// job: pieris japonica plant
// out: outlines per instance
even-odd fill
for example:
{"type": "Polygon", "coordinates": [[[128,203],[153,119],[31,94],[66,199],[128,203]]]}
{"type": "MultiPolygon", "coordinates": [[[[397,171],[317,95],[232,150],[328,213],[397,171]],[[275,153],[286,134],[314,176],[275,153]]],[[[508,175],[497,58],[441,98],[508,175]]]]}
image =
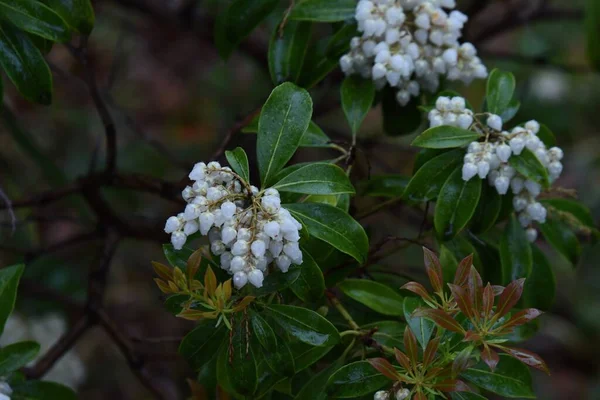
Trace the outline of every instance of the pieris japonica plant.
{"type": "MultiPolygon", "coordinates": [[[[489,72],[473,45],[460,39],[467,19],[451,0],[380,0],[340,1],[307,0],[294,3],[282,12],[270,43],[268,59],[274,89],[255,116],[245,121],[243,132],[256,135],[256,153],[251,156],[241,147],[227,149],[220,160],[197,160],[181,195],[185,205],[166,220],[164,253],[169,265],[155,261],[156,283],[164,295],[167,308],[178,317],[198,322],[182,341],[179,350],[198,374],[191,388],[212,398],[267,399],[484,399],[490,396],[533,398],[531,368],[551,373],[541,357],[517,345],[535,333],[540,315],[552,305],[555,288],[553,272],[538,243],[544,241],[574,264],[580,252],[579,238],[597,234],[589,211],[574,199],[574,192],[559,186],[565,155],[548,126],[534,120],[513,123],[520,107],[513,74],[496,69],[489,72]],[[416,134],[411,144],[419,149],[411,176],[355,173],[360,145],[359,129],[368,112],[381,109],[385,131],[391,135],[416,134]],[[313,99],[308,91],[339,66],[346,76],[340,87],[341,107],[349,125],[347,141],[332,140],[313,120],[313,99]],[[378,243],[385,234],[362,218],[399,201],[424,215],[418,236],[400,231],[378,243]],[[392,240],[425,246],[425,273],[410,281],[403,278],[400,255],[386,267],[377,264],[379,250],[392,240]],[[481,107],[473,107],[467,99],[445,85],[456,80],[465,84],[486,79],[487,85],[481,107]],[[320,161],[296,163],[294,155],[300,150],[338,153],[320,161]],[[333,23],[333,35],[316,43],[311,42],[311,25],[333,23]],[[367,211],[357,209],[371,198],[388,198],[367,211]],[[430,288],[421,278],[428,275],[430,288]]],[[[217,46],[224,59],[277,2],[231,3],[218,18],[216,32],[217,46]]]]}

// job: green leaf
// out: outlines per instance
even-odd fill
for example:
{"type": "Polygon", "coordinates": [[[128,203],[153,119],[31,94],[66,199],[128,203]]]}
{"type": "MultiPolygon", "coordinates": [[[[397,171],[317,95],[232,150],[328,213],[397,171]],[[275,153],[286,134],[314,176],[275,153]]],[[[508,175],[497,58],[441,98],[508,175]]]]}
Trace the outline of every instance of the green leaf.
{"type": "Polygon", "coordinates": [[[360,126],[371,108],[375,97],[375,87],[372,79],[366,79],[356,76],[348,76],[343,82],[341,88],[341,96],[342,108],[352,131],[353,135],[356,135],[360,126]]]}
{"type": "Polygon", "coordinates": [[[227,329],[223,323],[219,327],[215,327],[217,320],[206,320],[200,322],[196,327],[184,337],[179,347],[179,352],[188,362],[192,368],[196,371],[200,370],[204,364],[208,363],[216,354],[221,344],[227,337],[227,329]]]}
{"type": "Polygon", "coordinates": [[[266,321],[258,313],[253,311],[251,314],[251,318],[252,333],[257,339],[260,344],[260,349],[256,349],[261,352],[266,362],[273,372],[283,375],[290,376],[294,374],[294,359],[290,349],[284,342],[282,338],[278,338],[275,334],[273,330],[266,321]]]}
{"type": "Polygon", "coordinates": [[[554,209],[560,212],[569,214],[577,220],[581,224],[590,228],[595,229],[594,219],[588,207],[587,207],[578,201],[568,199],[557,198],[553,199],[545,199],[541,200],[541,203],[554,209]]]}
{"type": "Polygon", "coordinates": [[[278,0],[234,0],[218,15],[215,26],[215,41],[220,56],[226,61],[234,50],[278,5],[278,0]]]}
{"type": "Polygon", "coordinates": [[[434,218],[434,223],[437,233],[447,240],[451,239],[467,225],[474,213],[480,198],[481,192],[482,180],[475,178],[465,182],[462,178],[462,172],[459,166],[450,176],[442,188],[437,201],[434,218]]]}
{"type": "Polygon", "coordinates": [[[516,85],[516,82],[513,74],[509,72],[505,72],[497,69],[494,69],[489,76],[487,84],[487,95],[486,99],[487,111],[494,114],[501,115],[508,109],[513,97],[516,85]]]}
{"type": "Polygon", "coordinates": [[[415,158],[413,169],[413,175],[426,163],[437,156],[450,151],[449,149],[431,149],[421,148],[418,152],[415,158]]]}
{"type": "Polygon", "coordinates": [[[259,121],[257,144],[257,156],[262,186],[267,187],[276,174],[281,170],[294,154],[304,133],[307,129],[311,120],[312,110],[312,100],[307,91],[290,83],[284,83],[274,89],[262,110],[259,121]]]}
{"type": "Polygon", "coordinates": [[[529,278],[526,280],[523,295],[523,301],[524,307],[531,308],[536,308],[547,312],[553,305],[556,294],[556,280],[554,272],[549,262],[543,252],[536,246],[532,244],[532,254],[533,258],[532,271],[529,278]]]}
{"type": "Polygon", "coordinates": [[[452,400],[486,400],[486,397],[480,395],[472,392],[451,392],[450,395],[452,400]]]}
{"type": "Polygon", "coordinates": [[[373,335],[373,339],[382,345],[392,348],[404,349],[403,339],[404,331],[405,333],[406,324],[396,321],[380,321],[361,326],[365,329],[376,329],[376,331],[373,335]]]}
{"type": "Polygon", "coordinates": [[[397,292],[385,285],[370,280],[362,279],[347,279],[338,286],[347,296],[361,303],[380,314],[392,316],[400,316],[404,315],[403,306],[404,299],[397,292]]]}
{"type": "Polygon", "coordinates": [[[456,149],[439,155],[428,161],[417,171],[408,184],[404,193],[403,197],[408,200],[416,202],[424,202],[435,199],[448,178],[457,167],[463,163],[464,151],[461,149],[456,149]]]}
{"type": "Polygon", "coordinates": [[[359,361],[344,366],[335,372],[329,379],[327,385],[327,390],[328,398],[354,398],[371,394],[385,386],[390,384],[390,380],[381,374],[366,361],[359,361]]]}
{"type": "Polygon", "coordinates": [[[300,219],[306,225],[311,236],[313,236],[329,244],[342,252],[351,256],[361,263],[365,261],[368,251],[368,238],[362,226],[349,215],[340,209],[326,204],[310,203],[300,203],[296,204],[289,204],[283,206],[300,219]]]}
{"type": "Polygon", "coordinates": [[[184,247],[180,250],[175,250],[171,244],[163,244],[163,252],[167,260],[172,267],[177,267],[184,271],[186,270],[189,257],[193,254],[193,250],[187,247],[184,247]]]}
{"type": "Polygon", "coordinates": [[[435,327],[435,323],[427,319],[419,317],[413,317],[412,315],[417,308],[426,307],[425,303],[420,299],[413,297],[406,297],[404,300],[403,309],[405,318],[407,323],[417,339],[422,348],[425,349],[430,339],[435,327]]]}
{"type": "Polygon", "coordinates": [[[414,139],[411,145],[424,148],[439,149],[462,147],[476,140],[482,136],[477,132],[463,129],[456,127],[443,125],[428,129],[414,139]]]}
{"type": "Polygon", "coordinates": [[[12,25],[6,22],[0,21],[0,62],[6,74],[24,97],[31,101],[46,105],[51,103],[52,99],[52,76],[50,70],[43,57],[40,51],[31,41],[25,33],[19,31],[12,25]]]}
{"type": "Polygon", "coordinates": [[[505,110],[500,115],[501,118],[503,123],[505,124],[514,118],[518,112],[521,106],[521,102],[513,98],[505,110]]]}
{"type": "Polygon", "coordinates": [[[540,225],[540,229],[546,241],[557,251],[561,254],[574,265],[578,264],[582,249],[577,237],[571,229],[566,223],[552,215],[549,215],[545,223],[540,225]]]}
{"type": "Polygon", "coordinates": [[[418,99],[413,99],[405,106],[401,106],[396,99],[397,89],[387,86],[382,91],[382,102],[383,124],[385,133],[390,136],[398,136],[411,134],[421,127],[422,123],[422,114],[418,107],[420,103],[418,99]]]}
{"type": "Polygon", "coordinates": [[[0,376],[6,376],[26,365],[36,357],[40,349],[39,344],[29,341],[12,344],[4,347],[0,349],[0,376]]]}
{"type": "Polygon", "coordinates": [[[349,179],[344,170],[334,164],[326,163],[313,163],[305,166],[299,169],[294,171],[272,186],[282,192],[289,192],[306,194],[327,195],[333,195],[349,193],[354,195],[355,191],[349,179]]]}
{"type": "Polygon", "coordinates": [[[528,278],[531,273],[533,260],[531,251],[531,247],[526,237],[525,231],[514,215],[512,214],[506,227],[500,243],[500,251],[502,270],[503,283],[507,284],[519,278],[528,278]]]}
{"type": "Polygon", "coordinates": [[[57,42],[65,42],[70,40],[70,32],[64,20],[50,8],[40,2],[33,0],[0,0],[0,16],[21,30],[57,42]]]}
{"type": "Polygon", "coordinates": [[[300,342],[292,343],[291,342],[290,347],[294,356],[294,360],[296,371],[297,373],[307,368],[315,363],[321,359],[326,355],[332,350],[334,346],[316,347],[300,342]]]}
{"type": "Polygon", "coordinates": [[[77,396],[73,390],[58,383],[52,382],[28,380],[12,385],[13,392],[11,396],[11,400],[77,400],[77,396]]]}
{"type": "Polygon", "coordinates": [[[550,148],[556,145],[556,139],[554,134],[549,128],[549,127],[544,124],[541,124],[538,132],[537,135],[544,144],[549,148],[550,148]]]}
{"type": "Polygon", "coordinates": [[[326,319],[319,314],[306,308],[284,305],[270,305],[265,308],[267,313],[273,320],[277,324],[291,336],[304,343],[314,346],[327,347],[338,343],[340,339],[337,329],[326,319]]]}
{"type": "Polygon", "coordinates": [[[502,198],[494,187],[484,184],[482,188],[481,196],[471,222],[471,230],[476,233],[484,233],[490,230],[496,223],[499,217],[502,206],[502,198]]]}
{"type": "Polygon", "coordinates": [[[290,288],[298,298],[305,302],[317,301],[324,295],[325,289],[325,284],[323,274],[321,270],[311,255],[303,249],[303,262],[300,268],[300,275],[290,286],[290,288]]]}
{"type": "Polygon", "coordinates": [[[302,137],[299,146],[302,147],[312,147],[323,148],[330,147],[330,139],[323,131],[323,130],[312,121],[309,124],[308,128],[302,137]]]}
{"type": "Polygon", "coordinates": [[[225,154],[227,160],[234,172],[235,172],[239,175],[248,183],[250,182],[249,164],[247,156],[245,152],[241,147],[238,147],[232,151],[226,151],[225,154]]]}
{"type": "MultiPolygon", "coordinates": [[[[258,377],[257,356],[249,342],[252,337],[246,333],[245,324],[245,317],[239,316],[234,319],[233,328],[229,345],[226,343],[220,346],[215,346],[214,350],[219,350],[217,365],[217,375],[220,384],[224,376],[229,377],[229,383],[234,392],[252,398],[252,394],[256,391],[258,384],[258,377]]],[[[222,333],[222,339],[225,339],[228,335],[222,333]]]]}
{"type": "Polygon", "coordinates": [[[526,148],[525,148],[519,156],[512,156],[509,160],[509,164],[514,168],[522,175],[529,179],[539,183],[545,187],[549,187],[549,179],[547,170],[533,152],[526,148]]]}
{"type": "Polygon", "coordinates": [[[587,48],[587,55],[591,63],[597,72],[600,70],[600,44],[597,39],[600,35],[600,3],[595,0],[586,0],[585,7],[585,25],[587,48]]]}
{"type": "Polygon", "coordinates": [[[397,198],[402,196],[410,180],[408,177],[401,175],[381,175],[377,176],[372,176],[369,180],[361,182],[361,194],[366,196],[381,197],[397,198]]]}
{"type": "Polygon", "coordinates": [[[517,360],[505,354],[501,354],[499,362],[494,372],[482,361],[475,366],[468,369],[460,375],[461,377],[474,384],[484,389],[502,396],[510,398],[536,398],[532,388],[532,379],[529,369],[523,364],[517,360]]]}
{"type": "Polygon", "coordinates": [[[18,285],[24,269],[24,265],[20,264],[0,269],[0,335],[3,333],[6,322],[13,310],[16,300],[18,285]]]}
{"type": "Polygon", "coordinates": [[[296,4],[296,5],[290,14],[289,18],[293,20],[301,20],[321,22],[332,22],[343,21],[354,17],[356,8],[356,0],[306,0],[296,4]]]}
{"type": "Polygon", "coordinates": [[[47,5],[65,20],[67,24],[75,30],[84,35],[89,35],[94,27],[95,19],[94,11],[90,0],[43,0],[47,5]]]}
{"type": "Polygon", "coordinates": [[[301,73],[311,34],[312,24],[308,22],[292,21],[289,20],[284,22],[284,27],[275,29],[271,38],[268,55],[269,69],[273,83],[277,85],[286,81],[297,82],[301,73]]]}
{"type": "Polygon", "coordinates": [[[340,358],[310,378],[294,398],[294,400],[327,400],[326,387],[329,379],[333,373],[343,366],[344,360],[340,358]]]}

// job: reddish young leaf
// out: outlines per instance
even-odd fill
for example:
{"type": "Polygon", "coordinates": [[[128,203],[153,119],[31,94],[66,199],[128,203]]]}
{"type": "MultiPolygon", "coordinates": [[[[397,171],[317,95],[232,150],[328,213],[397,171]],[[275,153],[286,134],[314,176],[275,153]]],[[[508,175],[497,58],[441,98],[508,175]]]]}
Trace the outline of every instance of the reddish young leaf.
{"type": "Polygon", "coordinates": [[[506,323],[502,325],[500,329],[503,331],[512,331],[513,328],[527,323],[540,316],[543,313],[539,310],[534,308],[529,308],[520,311],[513,315],[511,317],[506,323]]]}
{"type": "Polygon", "coordinates": [[[398,349],[394,348],[395,357],[398,362],[405,370],[410,371],[411,371],[411,363],[407,355],[402,352],[398,349]]]}
{"type": "Polygon", "coordinates": [[[527,350],[516,348],[512,348],[501,346],[496,346],[505,352],[512,357],[518,360],[527,365],[540,370],[550,375],[550,372],[546,364],[540,356],[534,353],[527,350]]]}
{"type": "Polygon", "coordinates": [[[481,336],[477,333],[472,331],[468,331],[465,333],[464,340],[465,341],[479,341],[481,340],[481,336]]]}
{"type": "Polygon", "coordinates": [[[392,364],[384,358],[373,358],[367,360],[371,365],[374,368],[382,374],[391,380],[398,381],[400,377],[397,372],[394,368],[392,364]]]}
{"type": "Polygon", "coordinates": [[[483,292],[482,310],[486,318],[490,316],[494,305],[494,294],[493,289],[490,283],[488,283],[484,289],[483,292]]]}
{"type": "Polygon", "coordinates": [[[504,286],[496,285],[492,285],[492,289],[493,289],[494,296],[499,296],[503,292],[505,288],[504,286]]]}
{"type": "Polygon", "coordinates": [[[464,349],[458,353],[453,362],[451,369],[452,376],[455,377],[474,364],[474,360],[471,359],[471,356],[473,348],[469,346],[464,349]]]}
{"type": "Polygon", "coordinates": [[[424,256],[424,262],[426,270],[433,288],[435,292],[441,292],[443,289],[443,276],[441,264],[437,255],[430,250],[423,246],[424,256]]]}
{"type": "Polygon", "coordinates": [[[412,400],[427,400],[427,396],[424,394],[420,392],[413,394],[412,400]]]}
{"type": "Polygon", "coordinates": [[[468,280],[468,289],[471,300],[473,306],[476,310],[480,310],[482,301],[483,284],[482,279],[479,273],[474,266],[472,266],[469,273],[468,280]]]}
{"type": "Polygon", "coordinates": [[[471,392],[472,390],[466,383],[460,380],[448,380],[435,384],[434,388],[443,392],[467,392],[467,391],[471,392]]]}
{"type": "Polygon", "coordinates": [[[522,296],[525,278],[521,278],[510,283],[504,290],[500,296],[497,307],[496,312],[497,318],[500,318],[507,314],[517,303],[522,296]]]}
{"type": "Polygon", "coordinates": [[[465,332],[462,326],[453,318],[443,310],[435,309],[417,309],[413,314],[413,316],[418,317],[423,317],[431,320],[443,328],[454,332],[461,333],[465,332]]]}
{"type": "Polygon", "coordinates": [[[463,287],[467,284],[469,274],[470,270],[473,265],[473,255],[471,254],[462,260],[459,264],[455,275],[454,284],[463,287]]]}
{"type": "Polygon", "coordinates": [[[418,352],[417,341],[415,336],[411,329],[407,325],[404,334],[404,342],[405,350],[412,364],[416,364],[418,361],[418,352]]]}
{"type": "Polygon", "coordinates": [[[427,291],[424,286],[419,283],[415,282],[409,282],[402,286],[401,289],[409,290],[410,291],[416,294],[424,299],[425,301],[434,302],[434,301],[427,291]]]}
{"type": "Polygon", "coordinates": [[[484,344],[484,348],[481,352],[481,357],[482,359],[490,369],[492,371],[494,371],[499,361],[499,355],[486,344],[484,344]]]}
{"type": "Polygon", "coordinates": [[[428,342],[423,354],[423,367],[426,368],[434,361],[439,345],[440,341],[440,337],[436,337],[428,342]]]}
{"type": "Polygon", "coordinates": [[[472,300],[467,294],[465,290],[461,287],[453,284],[448,284],[452,294],[458,306],[462,313],[470,319],[472,319],[476,316],[476,312],[473,307],[472,300]]]}

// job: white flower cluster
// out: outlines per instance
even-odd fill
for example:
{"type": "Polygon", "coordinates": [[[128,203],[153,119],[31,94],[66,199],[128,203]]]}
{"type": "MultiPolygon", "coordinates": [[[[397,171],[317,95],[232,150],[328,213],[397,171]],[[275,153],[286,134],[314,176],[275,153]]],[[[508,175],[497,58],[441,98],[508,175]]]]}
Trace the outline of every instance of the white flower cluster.
{"type": "Polygon", "coordinates": [[[0,379],[0,400],[11,400],[11,396],[13,391],[9,384],[1,378],[0,379]]]}
{"type": "Polygon", "coordinates": [[[281,207],[279,191],[272,188],[261,191],[245,182],[228,167],[223,167],[217,162],[197,163],[188,177],[195,183],[185,188],[181,195],[188,204],[183,212],[166,220],[165,232],[171,234],[171,241],[175,249],[181,249],[189,236],[199,231],[203,235],[208,235],[211,251],[215,255],[220,257],[220,266],[233,276],[233,283],[239,290],[249,282],[256,287],[261,287],[265,276],[268,272],[267,266],[273,262],[285,274],[291,264],[302,265],[302,253],[299,246],[301,224],[286,209],[281,207]]]}
{"type": "Polygon", "coordinates": [[[340,58],[341,69],[346,75],[359,74],[366,78],[372,78],[379,90],[387,84],[398,89],[396,99],[403,106],[425,89],[433,93],[438,90],[441,76],[453,81],[460,80],[468,84],[475,79],[486,78],[488,73],[477,54],[475,47],[470,43],[459,43],[463,28],[468,19],[466,15],[454,9],[456,5],[455,0],[359,0],[355,16],[361,36],[352,39],[350,52],[340,58]]]}
{"type": "Polygon", "coordinates": [[[503,130],[503,122],[500,116],[492,114],[487,114],[486,126],[474,122],[474,114],[465,107],[465,100],[460,97],[449,98],[441,96],[436,100],[436,108],[430,111],[429,116],[430,126],[449,125],[472,130],[481,133],[482,137],[490,139],[483,142],[476,141],[471,143],[464,158],[462,173],[463,180],[468,181],[477,175],[482,179],[487,178],[490,185],[496,188],[497,192],[501,195],[507,194],[510,187],[515,196],[513,200],[513,205],[522,226],[528,228],[526,232],[528,239],[533,242],[537,239],[537,231],[530,225],[534,222],[545,223],[547,211],[544,206],[538,202],[537,198],[541,192],[540,184],[525,177],[518,173],[508,162],[512,156],[519,156],[525,148],[530,150],[547,170],[551,182],[555,181],[562,173],[563,167],[561,161],[563,157],[563,151],[557,147],[548,148],[537,135],[540,129],[540,124],[534,120],[528,122],[522,127],[516,127],[509,132],[503,130]]]}
{"type": "MultiPolygon", "coordinates": [[[[403,400],[407,399],[410,394],[410,393],[409,389],[404,388],[397,390],[394,396],[394,400],[403,400]]],[[[374,398],[374,400],[391,400],[389,391],[383,391],[383,390],[375,393],[374,398]]]]}

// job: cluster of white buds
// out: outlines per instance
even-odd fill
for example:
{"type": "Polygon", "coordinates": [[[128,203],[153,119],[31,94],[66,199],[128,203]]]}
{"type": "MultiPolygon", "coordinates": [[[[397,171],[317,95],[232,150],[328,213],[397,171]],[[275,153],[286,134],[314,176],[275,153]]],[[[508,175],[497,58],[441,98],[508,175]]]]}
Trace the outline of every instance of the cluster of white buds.
{"type": "Polygon", "coordinates": [[[269,265],[273,262],[283,273],[287,272],[291,264],[302,265],[302,253],[299,246],[301,224],[286,209],[281,207],[279,191],[272,188],[261,191],[244,181],[228,167],[223,167],[217,162],[197,163],[188,177],[195,183],[185,188],[182,195],[187,204],[184,212],[169,218],[165,226],[165,232],[171,234],[171,241],[175,249],[181,249],[189,236],[199,231],[203,235],[208,235],[211,251],[215,255],[220,257],[220,266],[233,276],[233,283],[239,290],[249,282],[256,287],[261,287],[269,265]]]}
{"type": "MultiPolygon", "coordinates": [[[[403,388],[396,391],[394,396],[394,400],[403,400],[407,399],[410,394],[409,390],[405,388],[403,388]]],[[[392,400],[389,391],[383,391],[383,390],[375,393],[374,398],[374,400],[392,400]]]]}
{"type": "Polygon", "coordinates": [[[396,97],[400,105],[405,106],[412,97],[417,97],[424,89],[433,93],[438,90],[441,75],[452,81],[460,80],[468,84],[475,79],[486,78],[488,73],[477,54],[475,47],[470,43],[459,43],[463,28],[468,19],[466,15],[454,9],[456,5],[455,0],[359,0],[355,15],[362,36],[351,39],[351,51],[340,58],[341,69],[346,75],[359,74],[374,81],[379,90],[387,84],[398,89],[396,97]]]}
{"type": "Polygon", "coordinates": [[[10,400],[13,391],[9,384],[2,378],[0,378],[0,400],[10,400]]]}
{"type": "Polygon", "coordinates": [[[480,123],[472,112],[465,108],[465,100],[459,97],[439,97],[436,102],[436,106],[429,114],[430,126],[449,125],[478,132],[485,141],[474,141],[468,147],[462,170],[462,177],[466,182],[477,176],[481,179],[488,179],[489,184],[494,187],[500,195],[506,195],[510,188],[514,195],[513,205],[522,226],[526,228],[527,239],[533,242],[537,239],[537,230],[531,226],[533,222],[544,223],[546,219],[546,209],[537,199],[541,192],[540,184],[521,175],[508,163],[511,156],[519,156],[526,148],[532,152],[547,170],[550,182],[554,181],[561,175],[563,168],[561,161],[563,157],[563,151],[557,147],[548,148],[537,135],[540,130],[540,124],[532,119],[523,126],[514,127],[510,132],[503,130],[503,122],[500,116],[486,112],[486,125],[480,123]]]}

